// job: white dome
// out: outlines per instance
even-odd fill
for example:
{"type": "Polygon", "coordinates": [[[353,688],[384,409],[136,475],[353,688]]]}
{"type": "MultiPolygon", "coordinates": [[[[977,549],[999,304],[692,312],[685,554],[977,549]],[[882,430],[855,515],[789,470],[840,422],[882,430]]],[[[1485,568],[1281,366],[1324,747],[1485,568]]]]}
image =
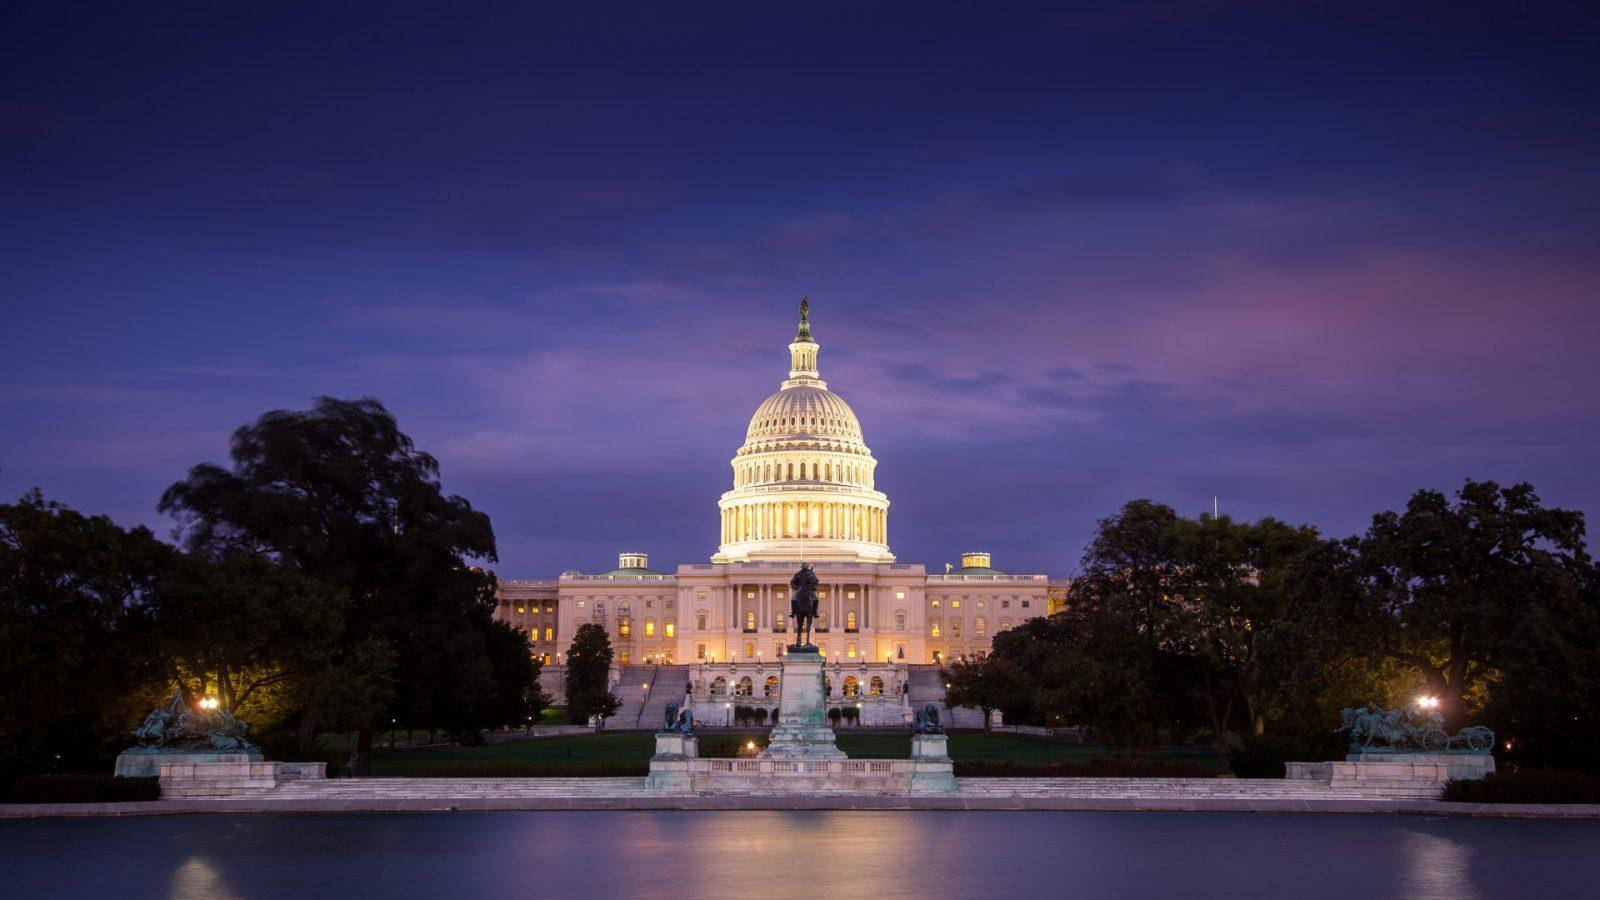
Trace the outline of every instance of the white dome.
{"type": "Polygon", "coordinates": [[[860,422],[849,405],[822,381],[816,365],[819,346],[811,337],[805,304],[799,332],[790,346],[790,377],[758,406],[748,425],[745,441],[732,459],[733,488],[721,497],[721,543],[713,561],[727,562],[760,559],[839,559],[876,562],[893,562],[887,543],[888,498],[874,487],[876,462],[864,441],[860,422]]]}
{"type": "Polygon", "coordinates": [[[787,437],[814,437],[862,444],[863,437],[859,421],[847,403],[831,390],[807,385],[798,385],[782,389],[768,397],[758,408],[748,424],[746,442],[787,437]]]}

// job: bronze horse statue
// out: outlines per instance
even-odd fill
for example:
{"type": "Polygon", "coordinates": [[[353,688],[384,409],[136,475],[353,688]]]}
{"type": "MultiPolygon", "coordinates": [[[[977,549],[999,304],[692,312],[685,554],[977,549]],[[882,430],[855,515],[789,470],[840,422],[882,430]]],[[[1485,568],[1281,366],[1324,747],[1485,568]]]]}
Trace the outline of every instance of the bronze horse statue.
{"type": "Polygon", "coordinates": [[[815,651],[815,647],[811,642],[811,633],[818,610],[817,588],[819,581],[809,562],[802,562],[801,567],[790,581],[791,594],[791,616],[795,625],[796,641],[787,648],[792,651],[815,651]]]}

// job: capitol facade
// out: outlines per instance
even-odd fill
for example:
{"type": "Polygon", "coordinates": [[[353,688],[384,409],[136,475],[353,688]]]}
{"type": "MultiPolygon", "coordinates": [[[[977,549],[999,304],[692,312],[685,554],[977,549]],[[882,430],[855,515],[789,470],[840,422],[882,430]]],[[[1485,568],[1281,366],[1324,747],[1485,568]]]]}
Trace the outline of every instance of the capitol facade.
{"type": "MultiPolygon", "coordinates": [[[[680,564],[671,573],[653,569],[645,552],[621,552],[617,568],[595,574],[566,573],[554,580],[501,580],[497,616],[530,635],[536,656],[557,670],[579,624],[594,622],[607,628],[618,664],[682,667],[686,692],[702,703],[741,696],[774,701],[776,662],[791,637],[788,584],[800,561],[811,561],[821,583],[814,642],[837,671],[830,690],[843,702],[855,697],[905,700],[916,668],[986,654],[994,634],[1046,613],[1067,587],[1043,574],[1013,574],[993,567],[989,552],[962,552],[960,566],[930,573],[920,564],[898,562],[889,545],[890,499],[875,487],[877,465],[853,409],[822,380],[806,302],[802,302],[799,330],[790,344],[788,375],[751,416],[743,443],[730,460],[732,487],[717,500],[719,545],[707,563],[680,564]]],[[[674,693],[641,681],[645,693],[674,693]]],[[[619,675],[624,690],[633,683],[619,675]]]]}

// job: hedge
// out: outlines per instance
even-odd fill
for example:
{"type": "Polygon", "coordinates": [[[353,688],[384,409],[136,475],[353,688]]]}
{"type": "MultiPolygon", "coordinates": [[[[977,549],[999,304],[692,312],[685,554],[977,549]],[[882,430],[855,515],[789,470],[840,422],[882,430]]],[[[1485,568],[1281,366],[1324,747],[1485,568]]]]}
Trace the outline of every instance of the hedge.
{"type": "Polygon", "coordinates": [[[446,763],[418,767],[406,773],[406,777],[439,778],[536,778],[559,777],[637,777],[648,775],[648,761],[578,767],[553,764],[446,763]]]}
{"type": "Polygon", "coordinates": [[[1126,760],[1103,757],[1094,757],[1084,763],[1051,763],[1031,764],[1012,761],[955,761],[953,766],[956,777],[1149,777],[1172,778],[1215,778],[1215,772],[1197,763],[1126,760]]]}
{"type": "Polygon", "coordinates": [[[1501,803],[1600,804],[1600,774],[1564,769],[1497,770],[1480,780],[1453,780],[1446,787],[1443,797],[1445,801],[1480,803],[1501,803]]]}
{"type": "Polygon", "coordinates": [[[8,799],[13,803],[77,803],[138,801],[157,800],[161,796],[158,777],[121,777],[108,774],[34,774],[25,776],[12,785],[8,799]]]}

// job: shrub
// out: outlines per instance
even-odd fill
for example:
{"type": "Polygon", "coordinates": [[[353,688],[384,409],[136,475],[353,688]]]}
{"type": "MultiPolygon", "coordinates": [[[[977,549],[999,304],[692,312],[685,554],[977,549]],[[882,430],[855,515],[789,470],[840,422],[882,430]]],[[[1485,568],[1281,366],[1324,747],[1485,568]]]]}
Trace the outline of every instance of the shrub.
{"type": "Polygon", "coordinates": [[[300,740],[297,734],[287,731],[270,731],[254,738],[262,752],[264,760],[290,762],[326,762],[326,775],[331,778],[343,776],[350,750],[331,749],[314,742],[308,744],[300,740]]]}
{"type": "Polygon", "coordinates": [[[1481,780],[1454,780],[1447,785],[1443,797],[1445,801],[1480,803],[1539,803],[1568,804],[1579,803],[1600,804],[1600,774],[1564,769],[1527,769],[1492,772],[1481,780]]]}
{"type": "Polygon", "coordinates": [[[107,774],[36,774],[25,776],[12,785],[9,795],[10,803],[54,803],[119,802],[157,800],[160,796],[159,780],[155,777],[120,777],[107,774]]]}
{"type": "Polygon", "coordinates": [[[566,777],[635,777],[648,775],[648,760],[641,760],[636,762],[612,763],[581,767],[552,764],[466,763],[447,763],[418,767],[407,773],[407,777],[438,778],[523,778],[566,777]]]}
{"type": "Polygon", "coordinates": [[[827,716],[831,724],[836,725],[840,722],[842,715],[840,708],[836,707],[830,707],[827,713],[827,716]]]}
{"type": "Polygon", "coordinates": [[[1214,778],[1216,773],[1197,763],[1183,762],[1161,762],[1094,757],[1084,763],[1048,763],[1032,764],[1008,761],[955,761],[953,767],[956,777],[1151,777],[1174,778],[1214,778]]]}

